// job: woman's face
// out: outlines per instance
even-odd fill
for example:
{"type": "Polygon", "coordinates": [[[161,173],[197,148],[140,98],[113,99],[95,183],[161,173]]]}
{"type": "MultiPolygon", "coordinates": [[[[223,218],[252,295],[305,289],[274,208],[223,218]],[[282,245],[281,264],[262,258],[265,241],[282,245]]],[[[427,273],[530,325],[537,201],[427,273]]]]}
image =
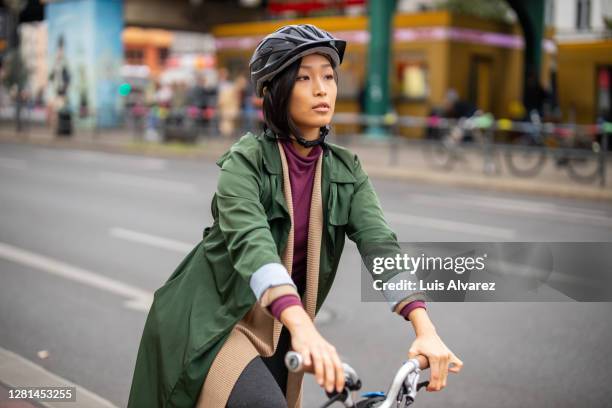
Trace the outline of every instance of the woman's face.
{"type": "Polygon", "coordinates": [[[328,58],[319,54],[311,54],[302,58],[289,103],[289,114],[306,139],[313,140],[319,137],[318,131],[314,132],[308,130],[317,129],[330,123],[334,112],[337,90],[334,71],[328,58]]]}

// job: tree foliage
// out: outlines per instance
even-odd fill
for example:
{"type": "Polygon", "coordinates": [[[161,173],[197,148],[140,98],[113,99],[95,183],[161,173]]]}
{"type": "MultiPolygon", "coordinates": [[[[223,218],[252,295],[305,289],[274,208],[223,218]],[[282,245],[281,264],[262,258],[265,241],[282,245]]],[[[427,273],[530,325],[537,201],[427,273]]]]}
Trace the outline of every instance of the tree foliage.
{"type": "Polygon", "coordinates": [[[498,21],[508,22],[512,22],[513,11],[506,1],[502,0],[442,0],[437,3],[436,7],[439,9],[445,9],[458,14],[465,14],[498,21]]]}
{"type": "Polygon", "coordinates": [[[4,59],[4,63],[2,81],[5,86],[10,89],[16,86],[18,88],[23,89],[28,81],[28,72],[21,53],[18,49],[13,49],[7,53],[4,59]]]}

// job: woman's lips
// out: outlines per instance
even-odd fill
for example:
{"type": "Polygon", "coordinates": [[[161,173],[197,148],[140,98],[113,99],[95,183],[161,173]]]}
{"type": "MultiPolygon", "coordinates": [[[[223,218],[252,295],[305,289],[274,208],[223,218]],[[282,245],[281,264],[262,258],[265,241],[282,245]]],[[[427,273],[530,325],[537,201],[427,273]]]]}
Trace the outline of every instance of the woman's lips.
{"type": "Polygon", "coordinates": [[[322,113],[326,113],[330,111],[330,106],[320,105],[313,108],[314,111],[322,113]]]}

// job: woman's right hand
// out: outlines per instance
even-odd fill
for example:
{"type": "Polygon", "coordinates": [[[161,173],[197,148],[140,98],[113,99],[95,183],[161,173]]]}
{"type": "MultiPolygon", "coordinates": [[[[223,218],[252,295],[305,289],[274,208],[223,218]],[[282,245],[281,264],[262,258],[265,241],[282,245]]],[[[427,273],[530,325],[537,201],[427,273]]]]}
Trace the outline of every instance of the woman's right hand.
{"type": "Polygon", "coordinates": [[[302,307],[298,306],[292,306],[285,309],[281,314],[280,319],[290,332],[293,350],[301,354],[304,359],[304,365],[307,370],[310,366],[314,373],[315,377],[318,384],[326,389],[327,392],[332,392],[335,388],[338,393],[343,391],[345,379],[342,364],[334,346],[325,340],[317,330],[310,318],[302,307]]]}

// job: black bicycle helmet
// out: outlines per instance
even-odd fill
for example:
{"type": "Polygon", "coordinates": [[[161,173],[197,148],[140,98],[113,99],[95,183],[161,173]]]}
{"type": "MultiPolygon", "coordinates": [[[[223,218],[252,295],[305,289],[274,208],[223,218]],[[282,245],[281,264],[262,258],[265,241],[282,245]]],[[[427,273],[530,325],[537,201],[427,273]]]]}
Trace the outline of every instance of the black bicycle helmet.
{"type": "MultiPolygon", "coordinates": [[[[335,38],[327,32],[309,24],[301,24],[299,25],[290,25],[282,27],[262,40],[255,50],[249,64],[251,78],[257,96],[263,97],[265,86],[281,71],[300,58],[310,54],[319,53],[330,57],[336,67],[341,64],[346,46],[346,41],[335,38]]],[[[295,135],[296,141],[304,147],[313,147],[317,145],[322,145],[325,151],[325,139],[330,129],[329,125],[321,128],[319,138],[311,141],[305,139],[299,135],[295,135]]]]}
{"type": "Polygon", "coordinates": [[[268,35],[261,41],[255,50],[249,64],[251,79],[255,87],[256,96],[262,97],[264,88],[267,82],[271,81],[278,73],[295,61],[303,56],[315,53],[325,54],[333,60],[336,66],[341,64],[347,42],[336,38],[327,32],[309,24],[301,24],[299,25],[287,25],[268,35]]]}

